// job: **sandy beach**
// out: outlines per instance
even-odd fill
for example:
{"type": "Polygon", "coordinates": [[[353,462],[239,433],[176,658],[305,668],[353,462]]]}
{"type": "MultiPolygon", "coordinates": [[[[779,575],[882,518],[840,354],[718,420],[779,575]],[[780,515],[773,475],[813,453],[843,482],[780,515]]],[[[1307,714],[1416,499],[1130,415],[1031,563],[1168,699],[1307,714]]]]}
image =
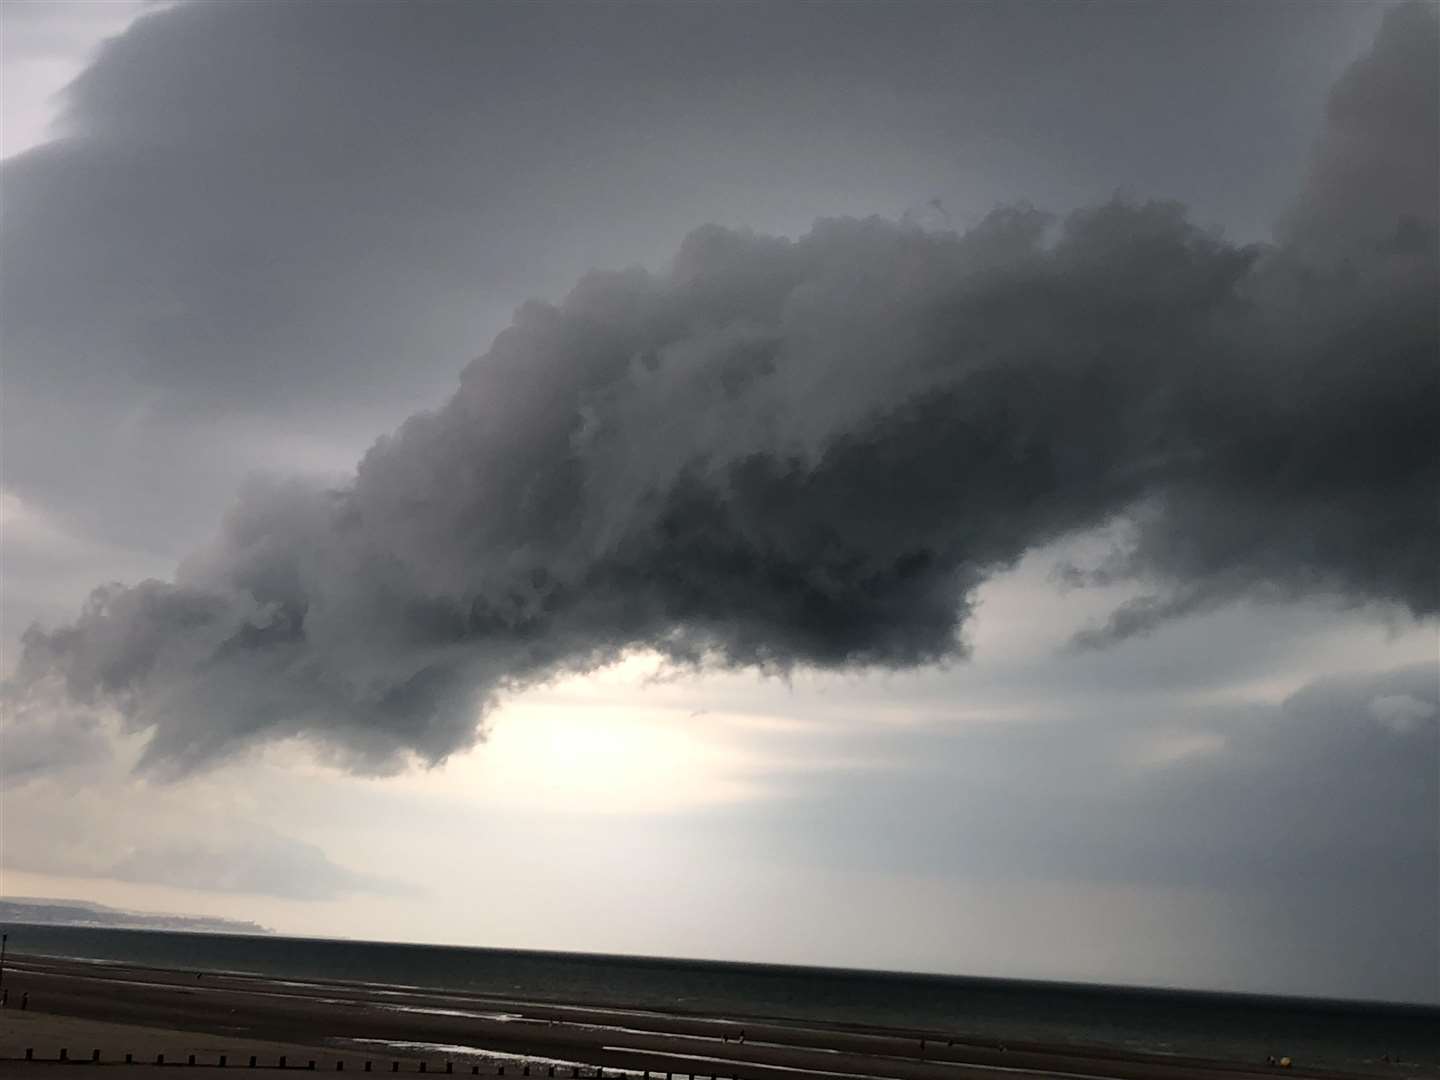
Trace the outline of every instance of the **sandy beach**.
{"type": "MultiPolygon", "coordinates": [[[[154,1072],[172,1076],[174,1063],[215,1071],[223,1054],[228,1068],[275,1067],[283,1057],[286,1068],[349,1071],[419,1072],[517,1076],[593,1077],[598,1071],[744,1080],[832,1080],[837,1077],[872,1077],[890,1080],[956,1080],[1077,1076],[1138,1080],[1190,1080],[1276,1076],[1342,1077],[1362,1074],[1228,1062],[1150,1054],[1096,1046],[1049,1045],[969,1039],[962,1032],[916,1031],[677,1014],[649,1010],[571,1005],[363,984],[288,981],[15,956],[6,967],[9,1007],[0,1011],[0,1075],[42,1075],[66,1052],[66,1069],[86,1068],[97,1049],[101,1068],[133,1059],[127,1075],[154,1072]]],[[[1426,1074],[1391,1065],[1383,1075],[1400,1077],[1426,1074]]]]}

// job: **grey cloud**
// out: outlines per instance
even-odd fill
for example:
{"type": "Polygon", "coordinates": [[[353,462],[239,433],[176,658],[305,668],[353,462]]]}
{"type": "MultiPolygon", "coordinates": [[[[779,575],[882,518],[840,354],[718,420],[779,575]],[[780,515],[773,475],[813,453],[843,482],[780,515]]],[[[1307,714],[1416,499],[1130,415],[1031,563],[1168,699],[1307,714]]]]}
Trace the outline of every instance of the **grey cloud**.
{"type": "Polygon", "coordinates": [[[782,805],[748,810],[746,835],[764,837],[765,851],[783,860],[970,881],[1094,882],[1219,892],[1252,914],[1234,934],[1257,933],[1242,981],[1276,991],[1440,1001],[1440,668],[1433,663],[1389,671],[1317,679],[1278,704],[1218,705],[1096,702],[995,724],[870,733],[845,749],[860,759],[908,762],[902,769],[807,775],[796,770],[777,779],[788,795],[782,805]],[[1018,781],[1012,763],[1026,763],[1018,781]]]}
{"type": "Polygon", "coordinates": [[[142,846],[127,853],[97,875],[119,880],[207,891],[254,894],[301,900],[330,900],[359,893],[386,896],[414,896],[418,890],[389,878],[357,872],[334,863],[319,847],[266,832],[241,843],[215,847],[202,841],[161,846],[142,846]]]}
{"type": "Polygon", "coordinates": [[[1389,233],[1393,243],[1434,249],[1435,177],[1440,171],[1440,135],[1437,130],[1434,102],[1440,98],[1440,61],[1437,57],[1434,3],[1414,2],[1394,8],[1383,22],[1375,51],[1352,66],[1336,85],[1329,98],[1326,127],[1299,200],[1283,222],[1282,232],[1290,242],[1310,249],[1331,250],[1349,244],[1373,242],[1389,233]]]}
{"type": "MultiPolygon", "coordinates": [[[[477,715],[500,692],[649,646],[678,661],[763,667],[906,667],[963,655],[962,633],[977,586],[1038,546],[1128,515],[1134,539],[1101,573],[1146,582],[1153,597],[1118,613],[1101,638],[1143,631],[1157,619],[1246,596],[1315,596],[1395,606],[1423,619],[1440,613],[1434,492],[1440,484],[1435,249],[1379,224],[1337,254],[1289,241],[1275,248],[1239,247],[1191,224],[1176,204],[1115,201],[1053,223],[1032,209],[999,210],[963,236],[874,220],[825,220],[796,242],[707,226],[689,235],[668,271],[591,273],[559,304],[527,303],[441,409],[416,415],[367,453],[351,482],[327,491],[298,481],[255,482],[242,494],[215,541],[186,560],[174,581],[101,589],[72,626],[28,632],[16,685],[63,677],[76,700],[116,705],[133,728],[153,731],[147,765],[185,770],[251,741],[304,735],[360,769],[395,769],[410,755],[434,762],[477,738],[477,715]]],[[[1384,90],[1360,95],[1348,76],[1342,92],[1379,108],[1408,107],[1430,77],[1390,31],[1357,69],[1384,90]]],[[[1433,205],[1395,208],[1410,224],[1435,230],[1433,205]]]]}
{"type": "Polygon", "coordinates": [[[0,781],[16,789],[30,780],[60,770],[110,761],[112,754],[110,739],[100,720],[93,715],[37,694],[38,699],[27,702],[7,702],[6,719],[0,726],[0,781]]]}
{"type": "MultiPolygon", "coordinates": [[[[375,432],[448,392],[459,369],[528,295],[553,295],[590,267],[661,257],[699,220],[795,231],[821,213],[897,212],[941,194],[962,221],[1006,198],[1070,208],[1124,185],[1200,200],[1203,220],[1266,220],[1287,193],[1328,74],[1318,57],[1336,56],[1368,12],[1289,1],[1233,8],[1219,20],[1187,3],[1158,4],[1139,15],[1128,5],[907,4],[902,7],[635,3],[482,4],[433,0],[420,16],[403,4],[204,0],[148,16],[110,45],[67,93],[60,140],[3,163],[0,281],[7,392],[0,404],[6,487],[109,543],[175,556],[196,544],[275,434],[309,430],[353,459],[375,432]],[[1179,113],[1230,136],[1223,156],[1245,160],[1245,170],[1217,169],[1215,149],[1174,122],[1179,113]]],[[[6,20],[51,21],[51,7],[6,5],[6,20]]]]}
{"type": "Polygon", "coordinates": [[[23,785],[6,784],[3,865],[13,870],[64,877],[106,879],[212,892],[240,893],[298,900],[329,900],[351,895],[416,896],[416,888],[401,880],[353,870],[334,861],[321,847],[284,835],[233,812],[212,812],[190,792],[177,800],[169,795],[135,791],[116,770],[78,775],[58,770],[76,763],[49,762],[50,768],[28,774],[23,785]],[[123,805],[126,813],[116,814],[116,805],[123,805]]]}

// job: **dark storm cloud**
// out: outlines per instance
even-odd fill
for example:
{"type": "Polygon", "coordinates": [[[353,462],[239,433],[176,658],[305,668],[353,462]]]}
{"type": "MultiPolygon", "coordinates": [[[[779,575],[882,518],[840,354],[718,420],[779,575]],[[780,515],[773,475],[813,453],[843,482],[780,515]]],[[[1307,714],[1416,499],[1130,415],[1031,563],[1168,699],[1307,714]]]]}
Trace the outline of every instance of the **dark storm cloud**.
{"type": "Polygon", "coordinates": [[[1324,65],[1310,62],[1282,76],[1274,57],[1334,54],[1347,36],[1348,10],[1290,2],[1234,8],[1219,19],[1193,5],[1018,5],[469,4],[309,3],[207,0],[148,16],[105,50],[68,93],[60,127],[69,137],[4,162],[0,306],[7,392],[0,404],[6,488],[93,537],[174,557],[201,540],[248,468],[293,469],[298,432],[313,439],[324,468],[346,467],[376,432],[449,393],[456,374],[527,296],[557,294],[586,270],[665,255],[699,221],[796,231],[823,213],[897,212],[943,194],[959,220],[973,220],[1003,198],[1067,208],[1125,185],[1201,201],[1201,219],[1254,221],[1280,205],[1310,126],[1324,65]],[[1177,115],[1234,135],[1226,155],[1246,168],[1220,168],[1214,148],[1184,134],[1177,115]]]}
{"type": "MultiPolygon", "coordinates": [[[[259,739],[308,736],[358,768],[394,768],[410,753],[433,762],[475,740],[478,711],[504,689],[605,662],[642,645],[684,661],[764,667],[914,666],[957,656],[976,587],[1041,544],[1126,517],[1132,538],[1103,565],[1071,576],[1145,581],[1150,592],[1092,636],[1111,639],[1240,595],[1322,596],[1395,606],[1426,619],[1440,612],[1434,549],[1440,464],[1437,350],[1434,174],[1392,189],[1417,197],[1355,222],[1332,190],[1353,180],[1360,205],[1374,202],[1365,170],[1341,166],[1348,144],[1332,133],[1285,241],[1277,248],[1239,247],[1191,223],[1178,205],[1116,201],[1054,221],[1026,208],[998,211],[963,236],[874,220],[825,220],[796,242],[710,227],[691,233],[668,270],[592,273],[560,304],[527,303],[439,410],[416,415],[367,453],[351,483],[327,490],[299,482],[256,482],[243,493],[216,540],[184,562],[175,580],[101,589],[73,625],[28,633],[13,694],[60,679],[75,700],[116,705],[133,728],[153,731],[147,764],[182,770],[259,739]]],[[[1415,20],[1431,28],[1434,10],[1418,6],[1392,16],[1374,52],[1342,86],[1346,125],[1357,111],[1435,110],[1433,56],[1407,46],[1415,20]]],[[[102,65],[79,90],[99,130],[144,138],[125,125],[173,106],[143,85],[115,93],[102,65]]],[[[1365,130],[1414,138],[1412,126],[1379,124],[1365,130]]],[[[1429,158],[1405,152],[1392,161],[1420,169],[1429,158]]],[[[423,129],[406,154],[429,154],[423,129]]]]}

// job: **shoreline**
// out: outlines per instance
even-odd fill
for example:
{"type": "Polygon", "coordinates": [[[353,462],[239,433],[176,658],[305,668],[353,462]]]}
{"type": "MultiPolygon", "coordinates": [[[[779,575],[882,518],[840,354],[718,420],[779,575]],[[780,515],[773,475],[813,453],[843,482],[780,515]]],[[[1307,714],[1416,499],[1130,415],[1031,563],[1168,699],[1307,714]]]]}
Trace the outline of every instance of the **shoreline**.
{"type": "MultiPolygon", "coordinates": [[[[560,961],[595,961],[656,968],[698,968],[729,972],[791,975],[824,980],[856,977],[903,982],[934,982],[937,986],[1066,993],[1172,1000],[1176,1002],[1281,1010],[1297,1009],[1351,1013],[1366,1012],[1440,1017],[1440,1001],[1398,1000],[1369,997],[1356,998],[1129,983],[1099,983],[1057,979],[1025,978],[872,968],[854,968],[726,959],[499,947],[320,936],[298,936],[270,930],[264,933],[136,927],[82,926],[60,923],[29,923],[18,919],[8,925],[41,929],[77,929],[190,936],[201,938],[251,939],[265,943],[321,944],[443,953],[468,952],[487,957],[499,956],[560,961]]],[[[390,989],[427,990],[423,985],[355,980],[329,980],[317,978],[307,982],[390,989]]],[[[30,952],[30,959],[138,966],[130,961],[30,952]]],[[[273,978],[256,972],[239,969],[204,969],[207,974],[273,978]]],[[[638,1007],[619,1001],[600,1004],[619,1009],[638,1007]]],[[[753,1014],[756,1019],[787,1019],[769,1014],[753,1014]]]]}
{"type": "MultiPolygon", "coordinates": [[[[1248,1080],[1277,1075],[1334,1078],[1428,1075],[1421,1068],[1392,1067],[1363,1072],[1297,1067],[1283,1071],[1258,1062],[1241,1062],[1139,1051],[1115,1046],[988,1039],[947,1032],[766,1018],[703,1016],[655,1009],[543,1002],[509,996],[321,980],[270,979],[246,974],[218,974],[16,954],[5,965],[11,1007],[0,1012],[0,1057],[11,1060],[6,1070],[41,1068],[40,1062],[15,1064],[25,1047],[54,1057],[60,1046],[44,1046],[44,1038],[81,1039],[77,1023],[110,1025],[110,1038],[144,1039],[156,1052],[177,1053],[201,1035],[212,1052],[222,1042],[235,1045],[236,1060],[261,1051],[240,1051],[240,1045],[304,1048],[319,1060],[359,1069],[364,1058],[432,1062],[442,1071],[445,1056],[471,1066],[483,1063],[493,1076],[503,1062],[587,1068],[747,1080],[833,1080],[852,1076],[889,1080],[948,1080],[1076,1076],[1137,1080],[1248,1080]],[[17,1011],[19,995],[29,993],[29,1011],[17,1011]],[[167,1037],[177,1044],[172,1052],[156,1045],[167,1037]]],[[[91,1046],[69,1048],[88,1057],[91,1046]]]]}

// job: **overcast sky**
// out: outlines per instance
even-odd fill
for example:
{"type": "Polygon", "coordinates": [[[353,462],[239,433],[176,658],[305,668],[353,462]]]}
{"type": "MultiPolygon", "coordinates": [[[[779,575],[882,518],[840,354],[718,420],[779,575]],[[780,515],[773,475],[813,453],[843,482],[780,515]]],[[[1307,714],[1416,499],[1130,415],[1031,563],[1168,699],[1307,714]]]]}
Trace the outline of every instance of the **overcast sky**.
{"type": "Polygon", "coordinates": [[[1440,364],[1436,363],[1437,7],[1430,3],[738,4],[6,3],[0,223],[0,577],[5,716],[0,745],[3,892],[247,918],[290,933],[807,963],[1440,1002],[1440,364]]]}

